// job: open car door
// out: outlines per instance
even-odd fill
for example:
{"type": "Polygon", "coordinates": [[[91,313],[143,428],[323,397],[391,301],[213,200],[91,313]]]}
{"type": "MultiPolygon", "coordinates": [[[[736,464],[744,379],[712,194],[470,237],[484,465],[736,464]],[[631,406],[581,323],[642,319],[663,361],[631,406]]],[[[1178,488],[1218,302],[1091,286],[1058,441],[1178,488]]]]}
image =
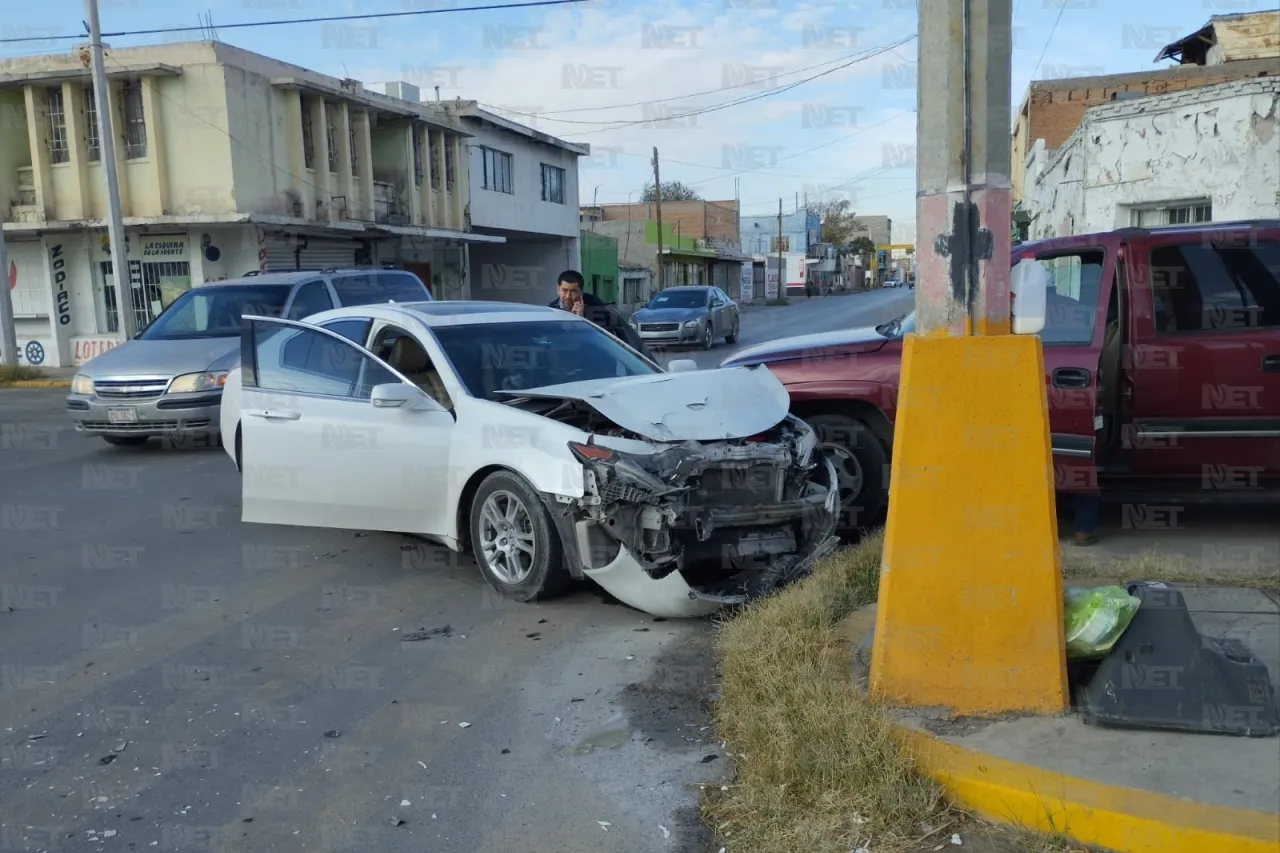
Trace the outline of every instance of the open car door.
{"type": "Polygon", "coordinates": [[[377,530],[434,535],[431,519],[441,516],[432,505],[445,499],[453,416],[382,360],[337,333],[298,321],[245,316],[241,344],[241,431],[243,471],[243,521],[250,522],[360,530],[377,530]]]}

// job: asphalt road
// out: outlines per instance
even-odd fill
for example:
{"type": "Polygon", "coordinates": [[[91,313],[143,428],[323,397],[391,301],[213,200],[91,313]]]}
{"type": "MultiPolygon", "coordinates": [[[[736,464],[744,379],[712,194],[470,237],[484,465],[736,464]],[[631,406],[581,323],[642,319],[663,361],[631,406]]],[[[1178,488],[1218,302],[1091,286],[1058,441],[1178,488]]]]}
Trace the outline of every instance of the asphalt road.
{"type": "Polygon", "coordinates": [[[741,310],[739,341],[730,346],[721,337],[710,351],[687,347],[656,350],[653,355],[664,365],[674,359],[694,359],[702,368],[715,367],[738,350],[779,338],[865,326],[873,326],[913,310],[914,291],[906,289],[880,289],[868,291],[807,298],[792,298],[789,306],[751,306],[741,310]]]}
{"type": "MultiPolygon", "coordinates": [[[[0,393],[0,850],[213,849],[224,851],[431,851],[435,853],[634,853],[707,850],[692,782],[716,782],[729,765],[710,738],[707,701],[713,690],[707,623],[663,622],[605,600],[591,589],[539,606],[513,604],[491,593],[471,561],[401,535],[240,524],[239,476],[222,450],[112,447],[68,430],[61,390],[0,393]],[[583,737],[621,717],[621,733],[589,752],[576,751],[583,737]]],[[[791,306],[744,311],[740,347],[780,336],[879,322],[905,309],[877,293],[799,300],[791,306]]],[[[732,350],[723,344],[694,358],[712,367],[732,350]]]]}

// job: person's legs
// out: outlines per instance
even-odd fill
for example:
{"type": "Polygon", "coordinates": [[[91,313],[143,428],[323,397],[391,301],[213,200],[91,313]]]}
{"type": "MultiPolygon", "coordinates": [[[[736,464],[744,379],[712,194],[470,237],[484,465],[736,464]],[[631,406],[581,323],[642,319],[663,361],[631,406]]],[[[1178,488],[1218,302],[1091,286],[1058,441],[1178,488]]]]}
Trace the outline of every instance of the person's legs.
{"type": "Polygon", "coordinates": [[[1096,543],[1100,512],[1100,502],[1096,496],[1075,494],[1072,498],[1076,543],[1080,545],[1088,545],[1096,543]]]}

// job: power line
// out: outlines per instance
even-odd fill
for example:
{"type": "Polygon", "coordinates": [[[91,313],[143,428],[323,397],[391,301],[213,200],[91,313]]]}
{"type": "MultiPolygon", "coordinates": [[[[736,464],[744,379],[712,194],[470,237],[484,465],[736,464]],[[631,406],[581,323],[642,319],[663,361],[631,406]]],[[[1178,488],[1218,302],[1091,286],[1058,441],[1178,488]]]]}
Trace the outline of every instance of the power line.
{"type": "MultiPolygon", "coordinates": [[[[449,8],[414,10],[395,12],[273,20],[257,22],[241,22],[217,25],[218,30],[247,29],[273,26],[387,19],[459,12],[521,9],[582,3],[588,0],[531,0],[531,2],[512,4],[494,4],[449,8]]],[[[201,27],[174,27],[101,33],[103,37],[140,36],[204,31],[208,29],[208,25],[201,27]]],[[[84,34],[10,38],[0,39],[0,44],[12,43],[45,42],[65,40],[80,40],[84,38],[84,34]]]]}
{"type": "MultiPolygon", "coordinates": [[[[575,113],[631,108],[666,102],[687,100],[693,98],[759,85],[759,80],[681,95],[655,99],[632,103],[548,111],[536,113],[524,113],[508,110],[498,106],[481,103],[480,106],[490,109],[505,111],[517,115],[535,116],[539,117],[575,113]]],[[[787,77],[861,56],[861,53],[854,53],[790,71],[779,73],[776,77],[787,77]]],[[[609,122],[598,122],[603,125],[609,122]]]]}
{"type": "Polygon", "coordinates": [[[1059,4],[1059,11],[1052,26],[1045,44],[1036,65],[1031,74],[1031,80],[1034,81],[1035,77],[1052,42],[1054,36],[1067,6],[1067,0],[1058,0],[1059,4]]]}
{"type": "MultiPolygon", "coordinates": [[[[775,89],[705,107],[698,108],[656,119],[643,119],[632,121],[599,122],[548,118],[549,121],[568,124],[607,125],[598,130],[567,133],[564,136],[584,136],[641,125],[651,125],[657,122],[668,122],[716,112],[778,95],[881,54],[915,39],[917,35],[913,34],[897,42],[868,51],[845,63],[775,89]]],[[[512,110],[502,110],[510,114],[542,119],[544,114],[523,112],[512,110]]]]}

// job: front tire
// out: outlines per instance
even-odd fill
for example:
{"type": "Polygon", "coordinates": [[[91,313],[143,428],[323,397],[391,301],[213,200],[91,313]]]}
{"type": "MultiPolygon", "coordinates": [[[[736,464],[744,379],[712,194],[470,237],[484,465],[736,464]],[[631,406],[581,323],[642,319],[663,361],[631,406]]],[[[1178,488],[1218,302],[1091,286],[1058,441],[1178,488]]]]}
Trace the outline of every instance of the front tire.
{"type": "Polygon", "coordinates": [[[730,345],[736,344],[739,338],[740,319],[735,318],[732,329],[732,332],[726,336],[726,343],[730,345]]]}
{"type": "Polygon", "coordinates": [[[470,515],[470,537],[476,563],[489,585],[503,596],[521,602],[531,602],[556,596],[569,588],[572,579],[564,563],[563,547],[550,515],[535,491],[521,476],[507,471],[498,471],[488,476],[480,485],[473,498],[470,515]]]}
{"type": "Polygon", "coordinates": [[[836,470],[841,509],[836,533],[846,538],[873,526],[879,522],[887,504],[889,457],[887,450],[864,420],[842,414],[821,414],[806,418],[807,423],[817,432],[820,446],[828,453],[836,470]]]}
{"type": "Polygon", "coordinates": [[[702,350],[711,350],[714,344],[714,332],[713,325],[709,319],[704,329],[701,345],[702,350]]]}

